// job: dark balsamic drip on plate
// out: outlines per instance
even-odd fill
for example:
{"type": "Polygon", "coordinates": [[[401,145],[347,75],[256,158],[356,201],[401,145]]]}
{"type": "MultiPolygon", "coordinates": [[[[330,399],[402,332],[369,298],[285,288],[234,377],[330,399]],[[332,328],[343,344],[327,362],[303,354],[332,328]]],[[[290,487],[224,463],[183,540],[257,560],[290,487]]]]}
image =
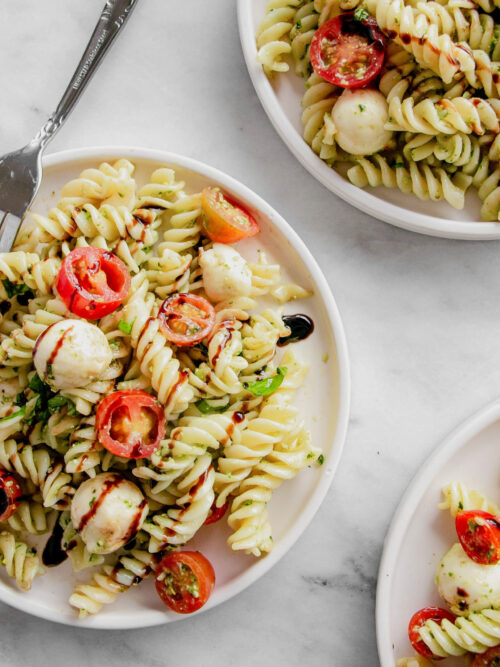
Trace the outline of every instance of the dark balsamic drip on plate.
{"type": "Polygon", "coordinates": [[[284,315],[282,319],[285,325],[289,328],[291,332],[289,336],[280,337],[278,340],[278,346],[284,346],[290,343],[297,342],[306,338],[314,332],[314,324],[312,319],[308,316],[304,314],[296,314],[294,315],[284,315]]]}
{"type": "Polygon", "coordinates": [[[68,554],[62,548],[63,529],[58,520],[56,522],[51,535],[47,542],[42,555],[42,561],[45,566],[50,567],[57,566],[66,560],[68,554]]]}

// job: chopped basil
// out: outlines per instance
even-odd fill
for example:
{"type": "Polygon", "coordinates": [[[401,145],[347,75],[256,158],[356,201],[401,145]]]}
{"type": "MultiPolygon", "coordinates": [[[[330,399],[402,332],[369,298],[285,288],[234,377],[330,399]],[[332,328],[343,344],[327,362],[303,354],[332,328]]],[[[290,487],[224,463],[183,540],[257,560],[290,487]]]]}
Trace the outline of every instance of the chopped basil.
{"type": "Polygon", "coordinates": [[[22,296],[25,300],[34,298],[34,293],[26,284],[22,283],[14,283],[7,279],[2,279],[2,283],[6,291],[8,297],[11,298],[15,296],[22,296]]]}
{"type": "Polygon", "coordinates": [[[354,19],[359,21],[363,21],[367,20],[370,16],[368,12],[365,8],[361,7],[359,7],[355,10],[354,15],[354,19]]]}
{"type": "Polygon", "coordinates": [[[55,395],[47,401],[48,409],[51,414],[58,412],[63,406],[68,405],[68,415],[74,415],[78,414],[78,413],[72,400],[65,396],[59,395],[55,395]]]}
{"type": "Polygon", "coordinates": [[[194,404],[202,414],[220,413],[225,411],[229,405],[219,406],[213,406],[208,403],[205,399],[201,399],[194,404]]]}
{"type": "Polygon", "coordinates": [[[323,454],[321,454],[319,455],[317,460],[320,465],[323,465],[324,461],[324,457],[323,454]]]}
{"type": "MultiPolygon", "coordinates": [[[[78,414],[75,405],[71,399],[53,392],[48,384],[43,382],[36,372],[29,382],[29,388],[38,395],[35,403],[30,413],[25,418],[26,424],[31,425],[36,422],[46,422],[50,416],[60,411],[66,404],[69,416],[78,414]]],[[[23,401],[21,395],[17,395],[16,400],[23,401]]]]}
{"type": "Polygon", "coordinates": [[[278,367],[276,375],[272,377],[263,379],[250,383],[244,383],[244,387],[249,391],[256,396],[265,396],[269,395],[279,388],[282,383],[287,372],[287,367],[278,367]]]}
{"type": "Polygon", "coordinates": [[[35,392],[40,394],[48,390],[50,390],[48,385],[43,382],[37,373],[35,373],[29,382],[29,388],[35,392]]]}
{"type": "Polygon", "coordinates": [[[121,319],[118,324],[118,329],[122,331],[124,333],[128,335],[130,335],[131,334],[134,322],[128,322],[122,319],[121,319]]]}

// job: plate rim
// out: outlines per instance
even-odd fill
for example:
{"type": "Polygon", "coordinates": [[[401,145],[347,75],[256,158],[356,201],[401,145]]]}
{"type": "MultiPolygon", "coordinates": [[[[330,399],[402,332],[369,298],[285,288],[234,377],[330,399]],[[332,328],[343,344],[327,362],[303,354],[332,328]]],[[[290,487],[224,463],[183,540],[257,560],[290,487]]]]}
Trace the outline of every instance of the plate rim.
{"type": "MultiPolygon", "coordinates": [[[[321,269],[306,245],[288,222],[269,204],[253,190],[240,181],[220,170],[196,159],[168,151],[137,146],[105,145],[62,150],[43,156],[43,168],[81,160],[99,160],[122,157],[134,160],[151,160],[179,166],[220,182],[246,200],[267,217],[300,255],[318,290],[335,343],[338,371],[338,416],[330,453],[323,472],[307,503],[298,516],[297,520],[272,552],[262,559],[256,561],[246,570],[227,586],[229,590],[209,601],[197,614],[207,611],[237,595],[267,572],[285,555],[306,529],[326,497],[340,462],[345,444],[350,413],[351,390],[350,364],[346,336],[339,310],[329,285],[321,269]]],[[[29,597],[23,598],[25,593],[8,587],[0,582],[0,601],[25,613],[69,626],[97,629],[127,629],[158,626],[182,620],[191,616],[161,614],[152,609],[137,616],[133,622],[120,620],[112,622],[99,614],[82,620],[54,615],[37,603],[30,609],[29,597]]]]}
{"type": "Polygon", "coordinates": [[[481,408],[464,420],[449,433],[440,444],[424,465],[419,468],[399,502],[384,540],[383,550],[379,567],[377,581],[375,613],[377,650],[382,667],[394,667],[394,657],[392,649],[389,609],[392,584],[392,575],[409,520],[415,509],[416,505],[429,483],[429,478],[434,476],[452,455],[474,437],[500,419],[500,397],[481,408]]]}
{"type": "Polygon", "coordinates": [[[269,80],[256,58],[257,52],[253,27],[252,0],[237,0],[237,11],[240,40],[248,73],[258,97],[272,125],[293,155],[311,175],[329,190],[351,205],[379,220],[406,230],[430,236],[463,240],[493,240],[500,239],[500,223],[492,222],[456,221],[416,212],[385,201],[365,190],[358,188],[344,179],[320,159],[304,141],[283,112],[269,80]]]}

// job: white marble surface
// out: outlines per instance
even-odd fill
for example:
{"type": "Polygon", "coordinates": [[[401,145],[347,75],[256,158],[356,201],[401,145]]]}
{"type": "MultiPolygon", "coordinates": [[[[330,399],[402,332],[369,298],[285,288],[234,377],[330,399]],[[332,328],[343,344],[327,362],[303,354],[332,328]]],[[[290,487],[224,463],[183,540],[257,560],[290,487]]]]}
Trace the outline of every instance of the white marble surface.
{"type": "MultiPolygon", "coordinates": [[[[34,665],[68,666],[141,664],[147,667],[176,664],[211,667],[225,663],[244,667],[258,665],[376,667],[374,601],[377,570],[384,536],[395,507],[417,468],[453,426],[500,393],[499,284],[499,242],[469,243],[440,240],[407,233],[369,218],[331,195],[294,160],[269,123],[247,77],[237,33],[235,0],[141,0],[133,17],[50,150],[101,144],[129,144],[167,149],[207,161],[246,183],[276,207],[306,241],[325,273],[343,315],[350,348],[353,385],[352,418],[343,460],[332,488],[311,526],[279,565],[240,596],[206,614],[167,627],[123,632],[84,631],[43,621],[0,605],[0,666],[7,667],[34,665]]],[[[0,30],[0,153],[25,144],[52,111],[83,50],[103,1],[2,0],[0,30]]]]}

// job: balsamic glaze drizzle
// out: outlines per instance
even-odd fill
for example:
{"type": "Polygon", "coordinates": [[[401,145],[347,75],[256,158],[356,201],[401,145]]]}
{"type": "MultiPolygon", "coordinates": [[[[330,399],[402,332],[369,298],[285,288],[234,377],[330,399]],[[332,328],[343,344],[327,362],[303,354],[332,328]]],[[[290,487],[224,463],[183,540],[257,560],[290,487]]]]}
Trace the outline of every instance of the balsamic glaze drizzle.
{"type": "Polygon", "coordinates": [[[68,557],[67,552],[62,549],[62,545],[63,529],[58,520],[56,521],[52,533],[45,546],[42,556],[42,561],[45,566],[52,567],[61,564],[68,557]]]}
{"type": "Polygon", "coordinates": [[[282,319],[285,325],[289,328],[291,332],[289,336],[278,338],[278,346],[284,346],[307,338],[314,331],[314,324],[312,319],[308,316],[304,314],[296,314],[294,315],[284,315],[282,319]]]}

